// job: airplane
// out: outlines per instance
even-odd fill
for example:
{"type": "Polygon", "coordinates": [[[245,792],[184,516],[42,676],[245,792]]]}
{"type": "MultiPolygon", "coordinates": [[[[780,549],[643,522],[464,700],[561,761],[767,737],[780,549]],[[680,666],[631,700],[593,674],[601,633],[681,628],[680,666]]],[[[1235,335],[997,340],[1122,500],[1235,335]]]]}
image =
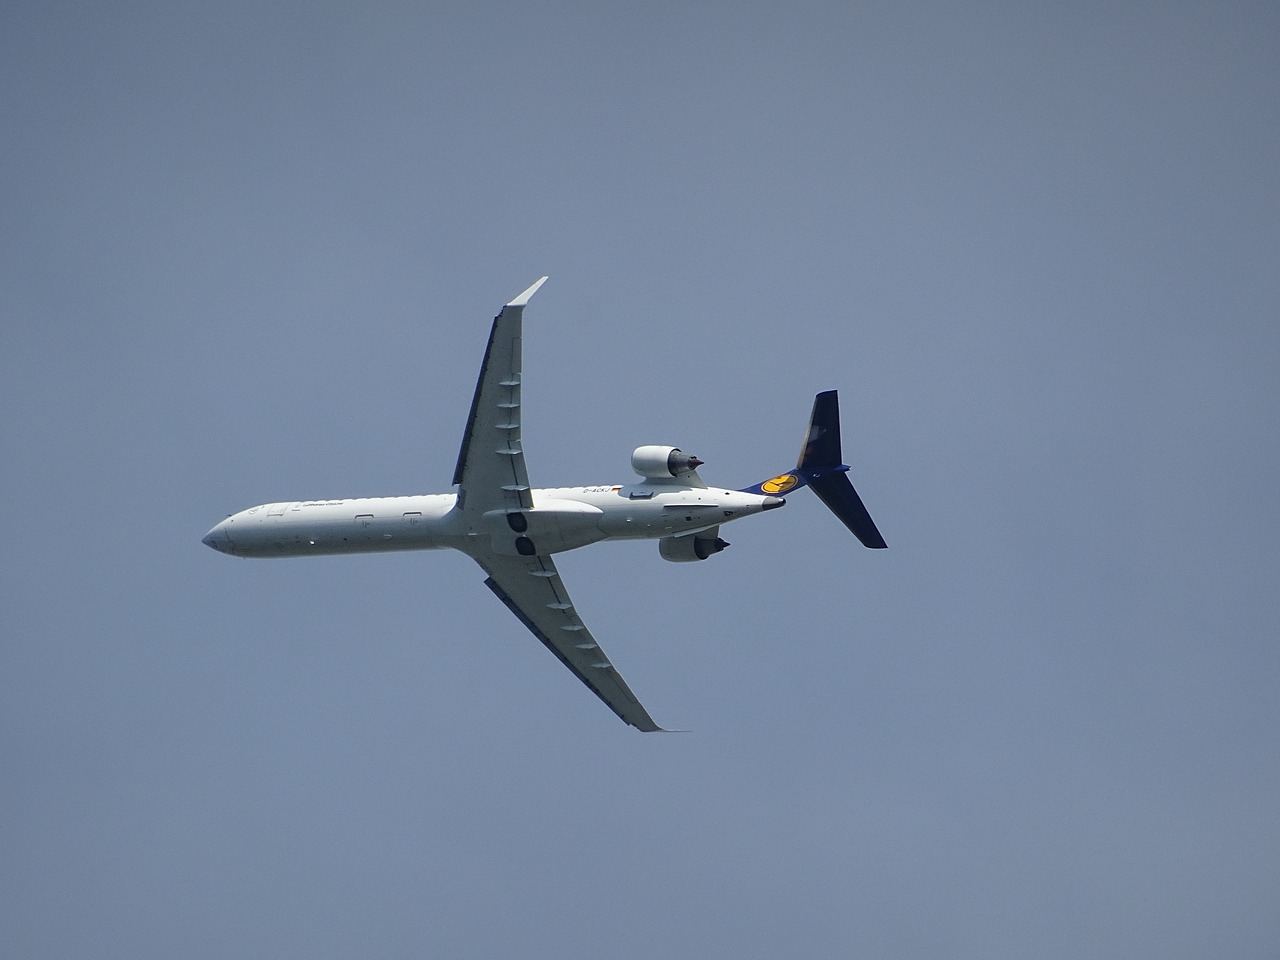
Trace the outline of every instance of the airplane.
{"type": "Polygon", "coordinates": [[[543,277],[502,308],[493,321],[453,475],[454,493],[374,498],[308,500],[260,504],[229,516],[207,532],[201,542],[222,553],[245,558],[291,557],[452,548],[472,557],[488,576],[484,583],[528,629],[623,721],[643,732],[666,732],[650,716],[580,618],[554,563],[553,555],[605,540],[657,539],[660,557],[673,562],[700,562],[726,549],[719,529],[728,522],[783,507],[785,494],[808,486],[868,549],[886,548],[884,540],[846,474],[850,468],[842,463],[837,390],[818,393],[796,467],[740,490],[707,486],[696,471],[704,462],[671,445],[640,445],[630,460],[639,482],[539,489],[530,487],[521,439],[522,323],[525,306],[548,278],[543,277]]]}

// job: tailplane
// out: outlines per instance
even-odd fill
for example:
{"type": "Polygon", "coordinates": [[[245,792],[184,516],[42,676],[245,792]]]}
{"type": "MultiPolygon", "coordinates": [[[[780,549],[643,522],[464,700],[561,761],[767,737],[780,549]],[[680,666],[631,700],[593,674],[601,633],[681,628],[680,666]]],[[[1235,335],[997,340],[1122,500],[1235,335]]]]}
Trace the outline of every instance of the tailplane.
{"type": "Polygon", "coordinates": [[[839,411],[837,391],[831,390],[816,394],[807,434],[795,470],[771,478],[749,488],[746,492],[775,496],[806,486],[810,487],[824,503],[867,548],[884,549],[887,545],[858,494],[847,476],[850,467],[842,463],[839,411]]]}

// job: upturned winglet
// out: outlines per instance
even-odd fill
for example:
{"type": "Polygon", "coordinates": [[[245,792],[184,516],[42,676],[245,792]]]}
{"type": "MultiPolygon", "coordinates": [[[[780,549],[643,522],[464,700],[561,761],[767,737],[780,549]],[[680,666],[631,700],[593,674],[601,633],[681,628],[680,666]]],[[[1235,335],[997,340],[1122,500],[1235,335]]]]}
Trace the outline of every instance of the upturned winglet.
{"type": "Polygon", "coordinates": [[[525,307],[532,297],[547,280],[548,276],[543,276],[513,300],[505,305],[507,307],[525,307]]]}

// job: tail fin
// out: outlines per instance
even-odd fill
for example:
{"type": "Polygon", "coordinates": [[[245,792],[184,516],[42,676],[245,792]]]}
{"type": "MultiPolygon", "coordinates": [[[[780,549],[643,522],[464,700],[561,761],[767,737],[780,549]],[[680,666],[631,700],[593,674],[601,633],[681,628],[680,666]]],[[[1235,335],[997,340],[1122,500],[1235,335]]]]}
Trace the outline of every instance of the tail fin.
{"type": "Polygon", "coordinates": [[[795,470],[771,478],[746,488],[742,492],[771,496],[777,496],[808,486],[867,548],[884,549],[887,545],[856,491],[846,475],[850,468],[842,462],[838,399],[836,390],[816,394],[807,434],[795,470]]]}
{"type": "Polygon", "coordinates": [[[842,463],[839,411],[837,391],[831,390],[816,394],[809,426],[797,465],[797,472],[824,503],[867,548],[884,549],[887,545],[846,474],[850,468],[842,463]]]}

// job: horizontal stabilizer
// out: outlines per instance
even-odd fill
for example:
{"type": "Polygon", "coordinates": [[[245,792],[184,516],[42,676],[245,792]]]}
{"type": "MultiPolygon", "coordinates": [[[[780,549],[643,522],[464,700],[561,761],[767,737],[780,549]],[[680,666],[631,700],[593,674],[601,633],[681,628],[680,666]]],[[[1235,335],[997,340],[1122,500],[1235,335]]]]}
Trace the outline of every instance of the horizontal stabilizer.
{"type": "Polygon", "coordinates": [[[843,472],[827,474],[811,480],[808,485],[826,505],[867,548],[884,549],[887,545],[852,484],[843,472]]]}

